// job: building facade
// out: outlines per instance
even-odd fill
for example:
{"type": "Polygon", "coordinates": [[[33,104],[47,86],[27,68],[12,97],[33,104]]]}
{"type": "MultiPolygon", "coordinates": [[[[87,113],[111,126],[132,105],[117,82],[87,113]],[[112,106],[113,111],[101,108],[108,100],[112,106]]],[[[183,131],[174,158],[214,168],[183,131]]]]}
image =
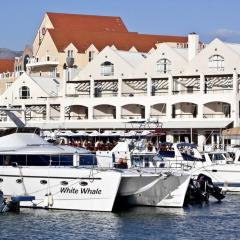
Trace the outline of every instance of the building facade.
{"type": "MultiPolygon", "coordinates": [[[[38,126],[44,129],[125,129],[125,122],[136,120],[146,120],[150,119],[162,122],[162,130],[165,134],[163,141],[185,141],[197,143],[202,148],[204,144],[215,144],[220,145],[223,141],[221,134],[222,129],[239,125],[240,79],[240,44],[232,44],[216,39],[206,45],[200,42],[198,34],[192,33],[187,37],[169,38],[165,41],[159,41],[155,38],[164,39],[160,35],[153,39],[146,41],[147,35],[128,33],[121,20],[113,18],[113,26],[107,31],[103,23],[103,29],[98,29],[88,36],[93,41],[86,45],[72,41],[65,44],[62,52],[56,47],[59,43],[54,36],[54,21],[56,26],[64,24],[56,20],[52,20],[51,14],[46,14],[33,44],[33,57],[26,66],[28,70],[18,78],[0,97],[2,107],[26,108],[26,118],[29,126],[38,126]],[[108,40],[110,36],[130,36],[134,38],[127,47],[111,38],[112,44],[102,43],[100,48],[94,36],[99,30],[108,40]],[[51,75],[51,67],[55,67],[55,74],[51,75]],[[112,28],[117,20],[119,28],[112,28]],[[41,56],[50,57],[40,62],[41,56]],[[84,45],[84,51],[78,51],[84,45]],[[89,54],[89,49],[95,53],[89,54]],[[54,53],[57,58],[53,58],[54,53]]],[[[9,126],[8,118],[2,112],[1,121],[3,126],[9,126]]],[[[78,31],[79,36],[83,36],[89,29],[82,29],[78,31]]]]}

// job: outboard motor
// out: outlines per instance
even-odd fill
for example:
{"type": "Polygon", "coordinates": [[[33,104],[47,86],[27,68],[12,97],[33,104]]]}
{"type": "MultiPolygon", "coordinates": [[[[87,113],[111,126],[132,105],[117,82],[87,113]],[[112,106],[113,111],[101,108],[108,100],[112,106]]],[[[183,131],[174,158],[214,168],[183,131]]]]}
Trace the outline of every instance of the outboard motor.
{"type": "Polygon", "coordinates": [[[223,199],[225,197],[223,193],[222,194],[222,189],[214,185],[211,178],[203,174],[199,174],[197,178],[198,179],[190,179],[189,185],[187,191],[184,203],[185,205],[195,203],[199,203],[208,202],[209,198],[209,195],[211,195],[217,199],[219,201],[223,199]]]}
{"type": "Polygon", "coordinates": [[[226,197],[224,195],[222,192],[222,189],[217,186],[214,185],[211,178],[203,174],[199,174],[197,178],[197,183],[198,181],[201,190],[204,191],[205,191],[214,197],[219,201],[226,197]]]}
{"type": "Polygon", "coordinates": [[[196,203],[208,202],[209,196],[210,195],[206,192],[201,190],[201,189],[198,182],[194,179],[191,178],[188,187],[187,192],[185,197],[184,204],[185,205],[196,203]]]}

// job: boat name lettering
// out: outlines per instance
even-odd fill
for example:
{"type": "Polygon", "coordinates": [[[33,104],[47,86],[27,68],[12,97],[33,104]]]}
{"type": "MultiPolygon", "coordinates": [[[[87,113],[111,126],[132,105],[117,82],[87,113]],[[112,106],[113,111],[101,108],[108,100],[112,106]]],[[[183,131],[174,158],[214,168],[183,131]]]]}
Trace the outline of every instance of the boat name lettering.
{"type": "Polygon", "coordinates": [[[98,189],[85,188],[81,188],[80,191],[76,188],[72,187],[73,188],[67,187],[61,187],[60,189],[60,193],[64,193],[77,194],[80,192],[82,194],[102,194],[102,190],[101,190],[97,188],[98,189]]]}

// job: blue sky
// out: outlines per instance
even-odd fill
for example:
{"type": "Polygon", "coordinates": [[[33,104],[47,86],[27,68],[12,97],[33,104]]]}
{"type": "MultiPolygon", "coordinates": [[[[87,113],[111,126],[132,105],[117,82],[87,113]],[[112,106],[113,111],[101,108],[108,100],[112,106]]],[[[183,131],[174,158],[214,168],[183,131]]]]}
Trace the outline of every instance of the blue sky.
{"type": "Polygon", "coordinates": [[[174,35],[186,35],[191,32],[195,32],[199,34],[202,41],[207,42],[211,41],[213,38],[218,37],[225,41],[234,42],[240,42],[240,1],[238,0],[139,0],[8,0],[6,1],[2,0],[0,5],[1,9],[0,20],[0,27],[1,31],[0,38],[0,48],[9,48],[15,50],[22,50],[25,45],[32,42],[38,27],[43,17],[45,12],[60,12],[86,14],[103,15],[120,16],[125,23],[129,31],[136,31],[142,33],[174,35]]]}

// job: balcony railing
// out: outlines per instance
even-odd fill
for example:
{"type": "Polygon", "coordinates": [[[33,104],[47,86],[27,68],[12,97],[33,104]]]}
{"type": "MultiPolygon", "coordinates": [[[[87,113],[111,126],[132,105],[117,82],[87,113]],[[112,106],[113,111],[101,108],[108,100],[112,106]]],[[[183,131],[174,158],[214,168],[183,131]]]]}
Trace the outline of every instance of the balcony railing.
{"type": "Polygon", "coordinates": [[[183,113],[185,114],[182,113],[180,114],[172,114],[172,118],[195,118],[198,116],[196,114],[188,113],[183,113]]]}
{"type": "Polygon", "coordinates": [[[113,115],[93,115],[93,119],[115,119],[117,118],[113,115]]]}
{"type": "Polygon", "coordinates": [[[60,116],[50,116],[49,119],[53,121],[56,121],[60,119],[60,116]]]}
{"type": "Polygon", "coordinates": [[[29,121],[40,121],[38,120],[42,121],[40,120],[46,120],[46,116],[32,117],[34,116],[26,116],[26,120],[29,121]]]}
{"type": "Polygon", "coordinates": [[[134,92],[122,93],[123,98],[124,97],[128,97],[141,96],[146,96],[147,94],[146,90],[145,92],[134,92]]]}
{"type": "Polygon", "coordinates": [[[59,64],[59,63],[56,57],[50,57],[46,56],[48,57],[36,58],[30,58],[27,64],[27,67],[31,67],[45,65],[55,65],[55,66],[59,64]]]}
{"type": "Polygon", "coordinates": [[[73,116],[65,115],[65,120],[81,120],[88,119],[88,116],[87,115],[83,115],[73,116]]]}
{"type": "Polygon", "coordinates": [[[210,93],[228,93],[234,90],[232,89],[234,88],[224,88],[220,89],[208,89],[204,90],[204,93],[208,94],[208,93],[212,94],[210,93]]]}
{"type": "Polygon", "coordinates": [[[200,89],[195,89],[191,90],[173,90],[172,93],[173,95],[184,94],[192,94],[200,92],[200,89]]]}
{"type": "Polygon", "coordinates": [[[100,92],[96,94],[94,94],[94,97],[114,97],[118,96],[118,93],[117,92],[113,92],[109,93],[100,92]]]}
{"type": "Polygon", "coordinates": [[[80,97],[84,97],[89,98],[90,97],[90,93],[83,93],[79,94],[66,94],[66,97],[74,97],[72,98],[80,97]]]}
{"type": "Polygon", "coordinates": [[[121,118],[124,119],[143,119],[144,117],[140,115],[121,115],[121,118]]]}
{"type": "Polygon", "coordinates": [[[152,114],[151,113],[150,118],[166,118],[166,114],[152,114]]]}
{"type": "Polygon", "coordinates": [[[168,93],[168,91],[166,90],[162,90],[164,91],[155,91],[151,92],[151,96],[156,96],[167,95],[168,93]]]}
{"type": "Polygon", "coordinates": [[[14,78],[15,76],[14,72],[7,72],[5,73],[0,73],[0,79],[5,79],[14,78]]]}
{"type": "Polygon", "coordinates": [[[203,114],[203,118],[229,118],[232,116],[229,114],[223,114],[225,113],[216,114],[212,113],[214,114],[203,114]]]}

